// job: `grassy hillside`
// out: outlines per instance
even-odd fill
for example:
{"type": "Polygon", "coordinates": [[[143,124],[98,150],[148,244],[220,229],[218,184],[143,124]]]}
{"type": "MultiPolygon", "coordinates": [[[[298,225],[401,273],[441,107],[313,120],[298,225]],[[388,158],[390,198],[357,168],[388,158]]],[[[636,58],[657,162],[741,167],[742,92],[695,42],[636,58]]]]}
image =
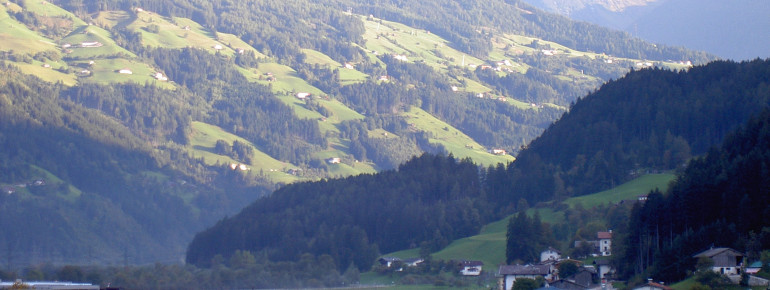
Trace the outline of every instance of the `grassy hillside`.
{"type": "MultiPolygon", "coordinates": [[[[486,271],[494,271],[499,264],[504,263],[505,259],[506,231],[509,217],[487,224],[481,231],[479,235],[458,239],[445,248],[432,254],[435,258],[448,260],[453,259],[479,260],[484,262],[486,271]]],[[[604,191],[589,195],[567,199],[563,203],[573,206],[579,203],[586,208],[601,204],[616,203],[622,200],[634,200],[639,196],[657,188],[663,191],[674,178],[673,174],[648,174],[635,179],[610,190],[604,191]]],[[[527,211],[528,215],[533,216],[536,210],[541,217],[542,221],[553,224],[564,222],[564,211],[555,211],[550,208],[534,208],[527,211]]],[[[414,257],[419,255],[418,249],[413,249],[383,255],[405,258],[414,257]]]]}
{"type": "Polygon", "coordinates": [[[228,144],[232,144],[236,140],[248,144],[254,148],[253,161],[251,164],[247,164],[250,169],[249,174],[263,174],[268,178],[276,182],[290,183],[300,179],[295,176],[287,173],[289,169],[295,169],[300,168],[295,165],[277,160],[273,158],[261,151],[248,141],[225,131],[218,127],[201,122],[194,122],[190,151],[196,157],[203,158],[206,163],[212,165],[218,164],[225,166],[235,163],[238,164],[245,162],[242,160],[234,160],[227,156],[216,154],[214,148],[217,140],[225,140],[228,144]]]}
{"type": "Polygon", "coordinates": [[[431,142],[441,144],[457,158],[472,158],[476,163],[484,165],[490,165],[500,163],[507,163],[516,159],[510,155],[495,155],[488,152],[488,149],[460,131],[445,122],[438,119],[419,108],[412,107],[408,112],[403,113],[409,123],[420,129],[432,134],[431,142]]]}

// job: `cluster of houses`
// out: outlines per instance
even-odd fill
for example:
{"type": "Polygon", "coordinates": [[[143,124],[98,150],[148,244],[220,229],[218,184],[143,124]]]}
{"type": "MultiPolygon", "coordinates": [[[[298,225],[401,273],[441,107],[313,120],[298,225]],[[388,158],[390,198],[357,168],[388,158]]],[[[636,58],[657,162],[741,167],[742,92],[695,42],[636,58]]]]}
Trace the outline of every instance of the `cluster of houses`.
{"type": "Polygon", "coordinates": [[[22,188],[31,187],[42,186],[46,185],[46,181],[43,179],[35,179],[35,180],[25,183],[21,183],[13,185],[2,186],[1,190],[3,190],[1,192],[9,195],[14,193],[16,192],[18,188],[22,188]]]}
{"type": "Polygon", "coordinates": [[[536,280],[541,277],[551,289],[588,289],[601,288],[603,283],[611,276],[614,271],[610,265],[609,260],[603,259],[598,259],[594,261],[592,265],[584,265],[582,261],[562,257],[559,250],[549,247],[541,252],[540,257],[540,262],[532,264],[522,265],[503,265],[499,266],[497,273],[499,289],[511,289],[516,280],[525,278],[536,280]],[[577,266],[577,270],[573,273],[567,276],[559,274],[559,269],[563,263],[571,263],[577,266]]]}

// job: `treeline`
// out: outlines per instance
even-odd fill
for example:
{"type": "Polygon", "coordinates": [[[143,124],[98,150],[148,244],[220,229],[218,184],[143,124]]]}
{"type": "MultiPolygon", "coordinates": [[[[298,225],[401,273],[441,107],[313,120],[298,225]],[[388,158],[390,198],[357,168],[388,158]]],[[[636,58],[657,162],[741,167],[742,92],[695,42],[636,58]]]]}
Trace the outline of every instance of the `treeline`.
{"type": "Polygon", "coordinates": [[[770,110],[765,109],[762,113],[756,116],[724,139],[721,147],[710,149],[705,156],[693,159],[677,178],[669,191],[664,194],[652,192],[644,206],[635,208],[629,221],[629,233],[623,241],[627,248],[618,257],[619,274],[624,277],[641,276],[669,282],[678,281],[694,269],[696,260],[692,256],[711,247],[730,247],[746,253],[747,263],[759,260],[761,251],[770,248],[770,228],[767,221],[770,216],[770,203],[767,198],[769,192],[766,183],[770,178],[770,125],[770,110]]]}
{"type": "MultiPolygon", "coordinates": [[[[656,69],[633,71],[623,78],[605,84],[597,91],[577,101],[568,112],[519,154],[517,161],[504,168],[491,168],[492,175],[506,176],[496,180],[495,188],[506,188],[518,194],[514,197],[504,194],[496,195],[503,203],[514,204],[520,196],[526,198],[530,203],[554,198],[560,200],[570,196],[580,195],[607,189],[649,171],[681,168],[691,157],[705,153],[712,144],[719,144],[728,132],[770,104],[770,60],[756,60],[740,63],[721,61],[679,72],[656,69]]],[[[497,194],[488,189],[488,194],[497,194]]]]}
{"type": "Polygon", "coordinates": [[[391,170],[372,175],[362,175],[341,179],[293,184],[283,187],[268,197],[256,201],[234,217],[222,220],[213,227],[198,234],[188,248],[187,263],[210,267],[218,254],[227,259],[239,250],[265,254],[270,261],[296,261],[304,252],[316,256],[327,254],[332,257],[337,269],[342,271],[352,265],[362,271],[369,270],[380,253],[410,248],[423,247],[430,251],[441,249],[454,239],[477,233],[481,226],[497,216],[489,208],[479,185],[478,168],[468,160],[458,161],[453,158],[427,154],[408,161],[395,170],[391,170]]]}

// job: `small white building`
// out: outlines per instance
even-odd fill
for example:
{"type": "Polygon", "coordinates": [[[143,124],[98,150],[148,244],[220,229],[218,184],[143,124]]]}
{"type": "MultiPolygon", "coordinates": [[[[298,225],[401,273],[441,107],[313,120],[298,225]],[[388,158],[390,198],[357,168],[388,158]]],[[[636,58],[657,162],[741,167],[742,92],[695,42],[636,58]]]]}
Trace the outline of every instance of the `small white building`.
{"type": "Polygon", "coordinates": [[[157,80],[162,81],[166,81],[169,79],[160,72],[156,72],[154,76],[157,80]]]}
{"type": "Polygon", "coordinates": [[[128,74],[130,75],[134,73],[130,70],[131,69],[125,68],[118,70],[118,73],[123,74],[128,74]]]}
{"type": "Polygon", "coordinates": [[[311,94],[306,92],[300,92],[295,95],[297,99],[304,100],[311,96],[311,94]]]}
{"type": "Polygon", "coordinates": [[[547,249],[541,252],[540,257],[540,261],[542,262],[551,260],[552,261],[557,261],[561,259],[561,252],[555,248],[549,247],[547,249]]]}
{"type": "Polygon", "coordinates": [[[341,159],[338,157],[334,157],[326,159],[326,162],[329,164],[337,164],[341,163],[341,159]]]}
{"type": "Polygon", "coordinates": [[[609,256],[611,255],[612,243],[612,231],[610,230],[606,232],[599,232],[598,231],[597,236],[599,243],[599,250],[601,255],[604,256],[609,256]]]}
{"type": "Polygon", "coordinates": [[[463,268],[460,271],[461,275],[468,276],[479,276],[481,273],[483,266],[483,262],[479,261],[461,261],[459,265],[463,268]]]}

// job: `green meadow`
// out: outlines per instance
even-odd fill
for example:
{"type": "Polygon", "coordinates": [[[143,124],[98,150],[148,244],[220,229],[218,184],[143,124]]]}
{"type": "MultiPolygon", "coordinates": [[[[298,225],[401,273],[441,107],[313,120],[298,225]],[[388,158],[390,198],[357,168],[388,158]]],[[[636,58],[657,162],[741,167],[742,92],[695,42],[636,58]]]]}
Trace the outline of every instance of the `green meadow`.
{"type": "MultiPolygon", "coordinates": [[[[485,271],[494,271],[499,264],[504,263],[505,257],[506,234],[508,221],[513,215],[485,225],[478,235],[455,240],[443,249],[431,255],[435,258],[447,260],[454,259],[478,260],[484,262],[485,271]]],[[[647,194],[651,189],[660,188],[663,192],[667,189],[670,182],[675,176],[671,174],[649,174],[637,178],[612,189],[584,196],[569,198],[563,203],[573,206],[579,203],[586,209],[601,204],[616,203],[622,200],[636,199],[638,195],[647,194]]],[[[542,208],[531,208],[526,212],[530,216],[534,216],[535,212],[539,214],[542,221],[553,224],[564,222],[564,211],[555,211],[551,208],[544,207],[542,208]]],[[[382,255],[404,258],[419,257],[419,249],[411,249],[382,255]]]]}
{"type": "Polygon", "coordinates": [[[191,155],[204,159],[207,164],[212,165],[219,164],[223,166],[234,163],[245,163],[240,160],[234,160],[230,157],[214,153],[214,148],[217,140],[224,140],[232,145],[235,140],[248,144],[254,148],[254,153],[252,157],[253,163],[246,165],[251,168],[250,173],[254,174],[261,171],[267,177],[276,182],[290,183],[300,179],[285,172],[289,169],[300,168],[290,163],[280,161],[275,159],[261,151],[249,141],[225,131],[219,127],[201,122],[193,122],[192,126],[193,132],[189,149],[191,155]]]}
{"type": "Polygon", "coordinates": [[[508,155],[495,155],[488,153],[486,148],[462,132],[443,121],[416,107],[411,107],[409,111],[402,113],[406,118],[408,122],[421,130],[432,133],[431,142],[441,144],[457,158],[462,158],[471,157],[477,164],[486,165],[491,165],[499,163],[506,163],[514,161],[515,157],[508,155]]]}

